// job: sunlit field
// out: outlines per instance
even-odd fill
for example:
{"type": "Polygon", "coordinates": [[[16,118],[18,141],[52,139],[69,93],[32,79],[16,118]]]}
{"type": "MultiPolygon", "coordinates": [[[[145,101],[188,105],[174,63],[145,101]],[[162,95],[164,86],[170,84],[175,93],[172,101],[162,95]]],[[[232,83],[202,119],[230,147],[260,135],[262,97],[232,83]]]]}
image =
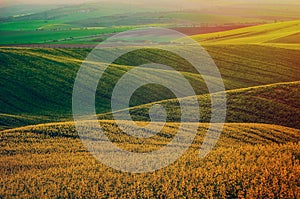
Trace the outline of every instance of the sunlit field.
{"type": "MultiPolygon", "coordinates": [[[[300,199],[300,27],[300,3],[290,0],[283,3],[275,0],[254,3],[249,1],[188,1],[184,0],[168,1],[113,1],[48,3],[44,2],[37,3],[33,0],[24,0],[23,4],[5,1],[0,3],[0,190],[0,198],[189,198],[260,199],[271,198],[300,199]],[[127,37],[128,41],[144,43],[138,49],[120,56],[104,70],[96,67],[89,68],[88,74],[96,75],[104,72],[97,86],[95,96],[95,116],[92,121],[98,123],[114,146],[126,151],[142,154],[158,151],[172,142],[181,126],[183,102],[190,111],[185,116],[192,119],[195,114],[201,117],[193,122],[188,121],[182,131],[189,134],[197,128],[196,136],[190,147],[178,160],[163,168],[147,173],[117,171],[94,157],[76,127],[76,113],[73,117],[74,103],[74,84],[81,67],[95,46],[124,31],[150,27],[161,27],[170,29],[199,43],[206,51],[217,67],[224,83],[224,92],[210,93],[206,80],[219,89],[223,86],[213,74],[208,73],[204,77],[184,58],[177,54],[155,48],[160,45],[168,45],[172,48],[179,48],[176,44],[184,45],[181,39],[166,41],[157,38],[157,44],[145,36],[127,37]],[[131,97],[127,108],[115,111],[112,106],[113,90],[123,76],[135,68],[140,69],[131,79],[133,83],[148,79],[165,81],[182,87],[183,82],[176,74],[181,74],[191,86],[196,96],[184,95],[178,99],[170,89],[158,84],[148,84],[137,89],[131,97]],[[145,127],[151,122],[154,127],[160,127],[162,122],[152,121],[151,108],[155,105],[160,105],[166,110],[166,121],[159,133],[145,127]],[[217,135],[224,121],[224,126],[215,147],[204,157],[199,157],[202,147],[210,145],[205,141],[208,135],[213,136],[217,135]],[[224,94],[227,99],[226,106],[215,111],[215,125],[211,124],[213,98],[216,104],[222,104],[224,94]],[[176,70],[142,67],[150,63],[157,63],[171,67],[176,70]],[[132,120],[114,121],[116,114],[121,118],[129,112],[132,120]],[[135,137],[131,134],[153,134],[148,138],[135,137]],[[154,44],[151,49],[145,44],[154,44]],[[226,111],[226,118],[221,117],[226,111]],[[193,103],[193,99],[200,104],[193,103]]],[[[125,168],[130,166],[127,155],[119,159],[125,168]]],[[[156,165],[142,162],[142,169],[151,170],[156,165]]],[[[96,134],[95,130],[88,125],[91,121],[85,121],[83,128],[96,134]]],[[[187,54],[194,55],[194,47],[184,49],[187,54]]],[[[113,149],[106,149],[105,154],[113,154],[113,149]]],[[[120,104],[125,100],[121,96],[118,100],[120,104]]],[[[179,143],[177,147],[182,147],[186,143],[179,143]]],[[[140,165],[140,161],[136,160],[133,164],[140,165]]],[[[91,81],[91,77],[87,75],[87,82],[91,81]]],[[[104,53],[112,53],[109,48],[104,53]]]]}
{"type": "MultiPolygon", "coordinates": [[[[133,174],[118,172],[96,161],[83,146],[72,123],[61,123],[21,128],[1,133],[1,174],[1,197],[8,197],[17,196],[21,198],[32,197],[36,198],[45,197],[63,198],[68,197],[74,198],[89,197],[112,198],[124,198],[128,197],[139,198],[213,198],[299,198],[298,180],[299,176],[299,152],[300,130],[274,125],[239,123],[226,125],[217,146],[208,156],[203,159],[198,158],[199,150],[205,134],[208,124],[199,124],[198,134],[193,144],[186,154],[173,164],[166,168],[155,172],[143,174],[133,174]]],[[[100,124],[113,142],[124,149],[132,151],[145,152],[149,150],[155,150],[169,142],[176,131],[178,124],[174,123],[167,124],[160,134],[150,139],[143,141],[131,138],[118,130],[114,123],[110,121],[104,121],[100,124]]]]}

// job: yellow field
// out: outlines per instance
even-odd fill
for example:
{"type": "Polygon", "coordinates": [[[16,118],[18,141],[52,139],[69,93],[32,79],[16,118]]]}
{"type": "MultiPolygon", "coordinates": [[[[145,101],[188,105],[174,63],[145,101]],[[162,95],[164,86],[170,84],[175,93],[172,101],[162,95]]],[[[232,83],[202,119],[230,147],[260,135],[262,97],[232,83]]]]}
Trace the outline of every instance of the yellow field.
{"type": "Polygon", "coordinates": [[[251,44],[270,45],[275,46],[279,45],[279,47],[291,47],[291,45],[293,49],[299,49],[300,41],[300,20],[295,20],[297,21],[292,21],[275,23],[244,28],[227,31],[198,35],[193,36],[191,37],[204,45],[229,44],[247,44],[247,45],[251,44]]]}
{"type": "MultiPolygon", "coordinates": [[[[20,198],[81,198],[85,197],[118,198],[234,198],[299,198],[300,156],[300,130],[275,125],[257,124],[226,124],[222,135],[216,147],[205,159],[198,159],[199,149],[209,124],[199,124],[198,134],[193,144],[183,157],[168,167],[152,173],[140,174],[132,174],[116,171],[98,162],[86,151],[77,135],[73,123],[58,123],[56,124],[38,125],[11,130],[1,131],[1,155],[0,170],[1,174],[0,189],[1,197],[9,198],[14,196],[20,198]]],[[[134,139],[118,130],[113,121],[102,121],[101,125],[110,139],[120,147],[132,151],[140,152],[157,149],[170,141],[176,132],[177,123],[168,123],[160,134],[145,140],[142,146],[139,139],[134,139]]]]}

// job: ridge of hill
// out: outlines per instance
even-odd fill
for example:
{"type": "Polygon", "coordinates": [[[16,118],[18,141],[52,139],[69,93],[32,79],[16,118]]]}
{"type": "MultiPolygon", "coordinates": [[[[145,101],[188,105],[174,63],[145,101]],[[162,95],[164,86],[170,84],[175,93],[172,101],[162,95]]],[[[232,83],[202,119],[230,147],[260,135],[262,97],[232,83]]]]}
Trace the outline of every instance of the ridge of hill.
{"type": "MultiPolygon", "coordinates": [[[[283,83],[252,87],[226,91],[227,99],[227,113],[226,122],[233,123],[258,123],[275,124],[300,129],[300,105],[299,101],[300,95],[300,81],[297,82],[283,83]]],[[[159,104],[165,107],[168,117],[167,121],[172,122],[179,122],[181,119],[181,109],[177,99],[171,99],[133,107],[129,108],[132,119],[136,121],[149,121],[149,108],[155,104],[159,104]]],[[[211,106],[211,95],[205,94],[198,97],[200,108],[200,122],[210,122],[211,106]]],[[[99,114],[99,118],[112,119],[112,113],[107,113],[105,114],[99,114]]],[[[193,103],[189,103],[190,98],[187,97],[180,100],[189,106],[193,106],[193,103]]],[[[221,97],[218,92],[212,95],[218,101],[221,97]]],[[[121,110],[114,113],[119,115],[121,117],[125,112],[121,110]]],[[[217,116],[219,111],[225,111],[223,110],[217,110],[217,116]]],[[[192,112],[190,114],[197,114],[199,113],[192,112]]]]}

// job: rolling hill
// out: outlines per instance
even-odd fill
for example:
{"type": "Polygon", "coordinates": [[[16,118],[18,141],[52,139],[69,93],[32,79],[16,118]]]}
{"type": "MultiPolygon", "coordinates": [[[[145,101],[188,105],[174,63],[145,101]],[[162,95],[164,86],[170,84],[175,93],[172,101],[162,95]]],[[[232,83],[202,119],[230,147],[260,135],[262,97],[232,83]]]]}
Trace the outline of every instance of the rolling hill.
{"type": "Polygon", "coordinates": [[[56,5],[37,5],[31,4],[13,5],[4,5],[2,4],[0,8],[0,19],[1,21],[6,18],[12,17],[16,18],[21,17],[28,15],[33,15],[31,14],[42,12],[60,7],[56,5]]]}
{"type": "MultiPolygon", "coordinates": [[[[297,191],[297,176],[299,165],[299,148],[300,134],[299,130],[275,125],[255,124],[226,124],[222,135],[216,147],[209,155],[202,159],[198,158],[200,146],[207,129],[207,124],[200,124],[196,139],[188,151],[178,161],[163,169],[151,173],[137,174],[124,173],[116,171],[95,160],[84,147],[78,138],[73,123],[57,123],[52,124],[33,126],[0,132],[1,138],[0,169],[1,173],[0,192],[0,197],[24,197],[31,195],[38,197],[46,196],[53,197],[79,197],[83,194],[87,197],[116,197],[120,198],[133,197],[142,197],[157,198],[164,197],[175,198],[183,196],[200,198],[207,197],[222,198],[235,198],[239,197],[250,198],[270,198],[275,197],[296,198],[300,195],[297,191]]],[[[161,133],[152,138],[141,141],[119,131],[112,121],[102,121],[101,125],[111,140],[120,147],[131,151],[140,152],[159,149],[171,140],[176,131],[178,124],[174,123],[168,123],[161,133]]]]}
{"type": "MultiPolygon", "coordinates": [[[[227,115],[226,122],[233,123],[239,122],[252,123],[258,123],[275,124],[300,129],[300,104],[298,99],[300,98],[300,82],[282,83],[232,90],[226,91],[227,99],[227,115]]],[[[140,121],[149,121],[149,108],[155,104],[159,104],[166,108],[168,116],[168,122],[177,122],[181,121],[181,111],[177,99],[173,99],[171,100],[166,100],[143,105],[130,108],[130,113],[133,120],[140,121]]],[[[201,114],[200,122],[210,122],[211,106],[211,95],[199,95],[198,99],[200,107],[200,116],[201,114]]],[[[98,117],[108,119],[112,119],[111,113],[101,114],[98,117]]],[[[193,103],[189,103],[189,97],[181,99],[183,103],[193,106],[193,103]]],[[[120,116],[125,113],[121,110],[114,113],[120,116]]],[[[218,93],[212,94],[218,101],[220,97],[218,93]]],[[[193,111],[188,114],[195,114],[193,111]]]]}
{"type": "MultiPolygon", "coordinates": [[[[246,3],[242,0],[208,1],[178,0],[177,4],[172,1],[152,1],[142,0],[134,2],[114,0],[105,2],[52,6],[13,6],[0,9],[0,194],[0,198],[179,198],[300,198],[299,186],[300,156],[300,74],[299,66],[300,56],[300,32],[299,3],[275,3],[271,5],[268,0],[263,3],[246,3]],[[195,129],[197,134],[192,144],[180,158],[172,163],[165,159],[161,159],[160,163],[169,162],[167,167],[152,172],[137,174],[118,171],[95,159],[79,137],[72,114],[72,98],[74,82],[81,65],[91,51],[85,45],[97,43],[118,32],[142,26],[158,26],[177,27],[192,30],[200,26],[204,27],[212,25],[213,30],[239,26],[247,27],[225,31],[191,36],[205,48],[218,67],[224,82],[227,99],[226,121],[217,143],[207,156],[200,158],[199,153],[208,129],[213,128],[211,134],[215,133],[217,125],[209,125],[211,114],[211,96],[220,101],[220,92],[209,94],[203,78],[186,60],[175,54],[163,50],[144,48],[125,54],[114,61],[106,70],[99,82],[95,97],[95,105],[99,124],[110,141],[121,149],[136,153],[156,152],[159,156],[162,148],[171,143],[180,127],[181,115],[179,101],[170,90],[159,85],[149,84],[136,90],[130,100],[130,108],[111,113],[111,98],[113,90],[119,79],[133,68],[142,69],[130,79],[129,84],[140,80],[161,78],[178,86],[183,85],[172,70],[142,67],[146,63],[159,63],[172,67],[186,78],[195,91],[200,107],[190,104],[192,96],[184,96],[181,100],[193,110],[187,114],[195,114],[200,109],[200,121],[188,122],[183,130],[188,136],[195,129]],[[161,112],[150,112],[150,107],[158,103],[166,108],[167,121],[158,134],[144,127],[149,123],[149,116],[161,112]],[[113,121],[112,113],[122,116],[128,109],[139,130],[127,121],[113,121]],[[249,24],[282,20],[295,20],[249,27],[249,24]],[[34,48],[33,43],[48,44],[51,48],[34,48]],[[150,133],[154,136],[143,138],[131,136],[133,132],[137,135],[150,133]],[[23,43],[29,46],[16,47],[23,43]],[[199,2],[204,6],[198,9],[199,2]]],[[[154,169],[155,162],[129,161],[130,157],[123,155],[117,161],[127,168],[132,164],[154,169]]],[[[93,62],[92,75],[102,72],[93,62]]],[[[115,158],[114,150],[110,148],[103,152],[115,158]]],[[[184,147],[180,136],[175,147],[184,147]]],[[[83,126],[90,132],[99,133],[89,126],[83,126]]],[[[160,122],[152,122],[153,127],[162,127],[160,122]]],[[[193,54],[193,48],[188,48],[187,53],[193,54]]],[[[213,82],[215,77],[209,75],[208,79],[213,82]]],[[[122,95],[117,101],[123,104],[122,95]]],[[[86,76],[87,83],[91,76],[86,76]]]]}
{"type": "MultiPolygon", "coordinates": [[[[0,92],[1,114],[12,115],[22,115],[18,123],[26,125],[33,124],[30,119],[23,120],[24,117],[41,117],[44,122],[65,120],[72,117],[71,107],[72,93],[73,86],[77,71],[83,59],[86,57],[90,50],[86,49],[44,49],[22,48],[0,48],[1,66],[1,82],[2,88],[0,92]]],[[[298,62],[294,58],[300,56],[300,51],[291,50],[253,45],[241,45],[221,46],[207,46],[206,48],[216,63],[219,68],[227,90],[284,82],[298,81],[300,76],[298,68],[298,62]],[[276,53],[277,57],[272,56],[276,53]]],[[[117,60],[117,64],[110,67],[105,76],[98,86],[98,93],[96,101],[101,102],[96,105],[97,113],[104,113],[110,111],[110,97],[114,86],[123,73],[135,66],[150,62],[149,57],[154,57],[152,52],[140,50],[121,58],[117,60]],[[138,56],[139,59],[132,58],[138,56]],[[134,62],[127,60],[136,60],[134,62]]],[[[207,93],[206,86],[200,76],[185,62],[173,56],[166,56],[161,58],[160,62],[174,67],[177,71],[181,71],[184,76],[188,79],[198,95],[207,93]]],[[[141,89],[132,100],[132,106],[140,105],[151,102],[174,98],[174,95],[164,88],[155,86],[149,86],[141,89]]],[[[2,118],[2,128],[8,128],[16,126],[10,118],[2,118]]],[[[172,78],[172,73],[160,70],[158,72],[172,78]]]]}

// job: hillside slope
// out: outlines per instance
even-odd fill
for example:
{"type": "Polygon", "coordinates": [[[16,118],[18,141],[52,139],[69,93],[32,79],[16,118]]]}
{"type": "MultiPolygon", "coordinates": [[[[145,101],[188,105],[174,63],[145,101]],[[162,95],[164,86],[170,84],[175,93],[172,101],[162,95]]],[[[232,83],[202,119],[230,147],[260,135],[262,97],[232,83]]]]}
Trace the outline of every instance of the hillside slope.
{"type": "MultiPolygon", "coordinates": [[[[259,144],[266,145],[275,143],[279,144],[283,144],[291,142],[296,142],[300,141],[300,130],[283,126],[277,125],[253,123],[225,123],[223,131],[216,147],[227,147],[229,142],[231,147],[239,147],[247,144],[254,145],[259,144]]],[[[158,147],[166,144],[172,140],[174,135],[177,133],[180,123],[173,122],[169,122],[162,128],[161,132],[149,138],[135,138],[125,133],[117,127],[115,121],[111,120],[100,120],[99,123],[106,135],[114,142],[121,147],[125,147],[129,150],[134,150],[133,148],[137,149],[140,152],[145,151],[149,151],[146,146],[158,147]],[[141,144],[141,139],[144,142],[141,144]]],[[[20,136],[39,137],[44,137],[48,139],[74,139],[80,138],[79,137],[75,127],[74,122],[61,122],[57,123],[51,123],[34,125],[0,131],[1,135],[5,137],[10,135],[16,139],[20,136]]],[[[209,127],[209,123],[190,123],[191,126],[199,126],[197,135],[193,144],[194,147],[202,143],[207,131],[209,127]]],[[[137,124],[141,126],[145,125],[149,122],[137,121],[137,124]]],[[[134,128],[124,121],[123,123],[127,126],[128,130],[134,128]]],[[[5,142],[13,142],[18,140],[10,139],[5,142]]],[[[3,150],[9,150],[9,146],[7,146],[3,150]]],[[[186,130],[189,131],[188,127],[186,130]]]]}
{"type": "MultiPolygon", "coordinates": [[[[227,91],[227,115],[226,122],[242,122],[276,124],[290,127],[300,129],[300,104],[299,100],[300,96],[300,81],[296,82],[274,84],[265,86],[261,86],[227,91]]],[[[139,121],[149,121],[148,109],[154,104],[160,104],[164,106],[168,114],[168,121],[180,121],[181,117],[181,112],[177,99],[167,100],[130,108],[130,112],[133,119],[139,121]]],[[[198,99],[200,107],[201,122],[209,122],[210,118],[211,104],[210,95],[200,95],[198,99]]],[[[112,117],[111,113],[98,115],[101,118],[111,119],[112,117]]],[[[187,104],[189,104],[189,97],[182,99],[187,104]]],[[[118,115],[123,115],[122,111],[118,111],[118,115]]],[[[214,94],[214,96],[218,99],[218,93],[214,94]]],[[[222,109],[217,111],[223,111],[222,109]]],[[[196,114],[191,112],[190,114],[196,114]]]]}
{"type": "MultiPolygon", "coordinates": [[[[0,132],[1,137],[0,170],[0,197],[17,197],[23,198],[31,195],[42,197],[46,195],[50,197],[79,197],[83,194],[87,197],[110,197],[127,198],[129,195],[134,198],[159,198],[163,197],[174,198],[182,197],[195,198],[208,198],[212,196],[216,198],[272,198],[276,197],[293,198],[298,198],[299,194],[297,185],[299,166],[299,130],[273,125],[251,124],[226,124],[222,135],[215,149],[206,158],[198,159],[199,149],[207,128],[207,124],[200,124],[198,134],[190,149],[179,160],[165,168],[154,172],[141,174],[131,174],[114,170],[97,161],[86,149],[80,140],[76,138],[76,133],[72,123],[60,123],[22,128],[4,132],[0,132]]],[[[147,139],[142,142],[118,131],[112,121],[103,121],[101,124],[112,141],[121,148],[136,152],[156,150],[168,143],[176,132],[177,124],[168,124],[161,133],[151,139],[147,139]]]]}
{"type": "MultiPolygon", "coordinates": [[[[34,124],[42,122],[57,121],[72,118],[71,103],[73,86],[77,71],[90,50],[86,49],[43,49],[21,48],[0,48],[1,78],[0,102],[1,108],[0,113],[5,114],[26,117],[42,117],[41,120],[20,119],[17,126],[22,125],[34,124]]],[[[252,45],[236,45],[226,46],[221,45],[217,46],[205,46],[218,67],[223,78],[226,90],[236,89],[282,82],[299,81],[300,73],[298,62],[294,57],[300,57],[300,51],[252,45]]],[[[154,53],[141,50],[127,55],[118,61],[118,65],[114,65],[110,67],[106,74],[100,82],[97,93],[96,104],[97,113],[104,113],[110,111],[110,97],[115,84],[121,76],[133,67],[152,61],[158,61],[154,53]]],[[[157,54],[160,58],[161,63],[171,66],[182,73],[189,81],[198,95],[207,93],[207,88],[199,74],[188,64],[175,56],[161,53],[157,54]]],[[[151,102],[174,98],[174,95],[163,87],[151,85],[140,89],[132,99],[132,106],[140,105],[151,102]]],[[[5,116],[1,118],[3,128],[17,127],[15,123],[5,116]]],[[[172,74],[168,71],[158,70],[157,72],[169,79],[173,81],[172,74]]]]}

